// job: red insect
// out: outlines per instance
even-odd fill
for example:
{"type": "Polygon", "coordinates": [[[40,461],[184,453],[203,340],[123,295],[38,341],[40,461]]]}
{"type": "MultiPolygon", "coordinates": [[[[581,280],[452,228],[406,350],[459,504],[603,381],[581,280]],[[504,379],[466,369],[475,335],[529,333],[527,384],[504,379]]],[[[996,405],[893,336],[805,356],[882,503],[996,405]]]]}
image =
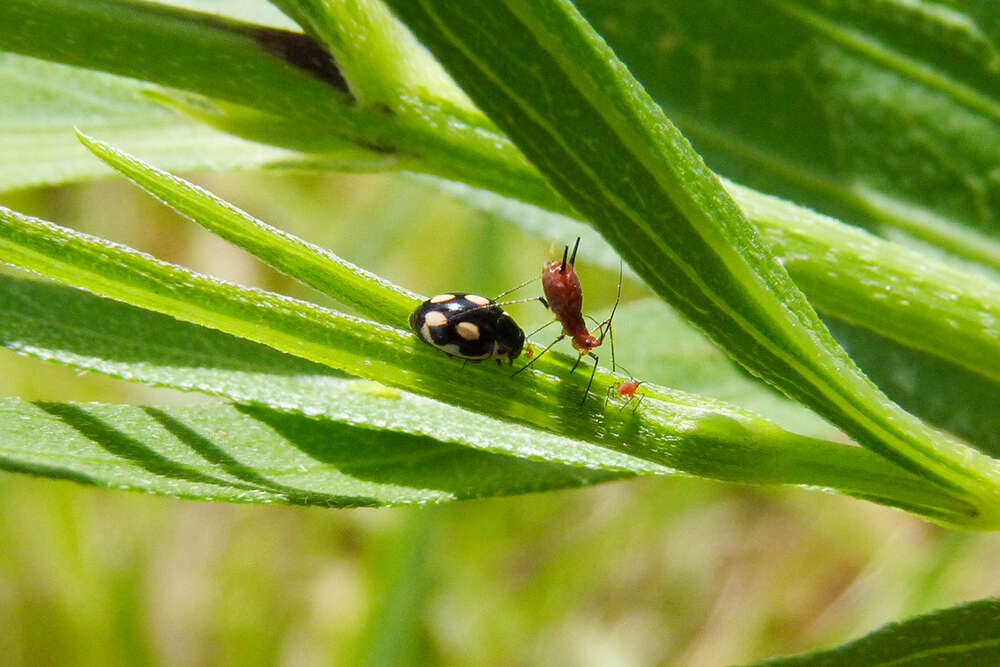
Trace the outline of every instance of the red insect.
{"type": "MultiPolygon", "coordinates": [[[[542,282],[545,298],[538,299],[552,311],[557,321],[563,325],[562,333],[527,364],[518,371],[519,373],[529,367],[557,343],[566,337],[570,337],[574,348],[578,351],[579,357],[570,372],[573,373],[585,355],[591,357],[595,362],[581,405],[585,402],[594,379],[599,358],[593,351],[602,345],[606,335],[611,331],[612,321],[621,296],[621,280],[619,280],[617,300],[608,319],[597,325],[597,336],[587,328],[582,311],[583,299],[582,288],[574,266],[580,240],[578,236],[571,257],[568,246],[564,247],[562,259],[554,259],[544,262],[542,273],[542,282]]],[[[613,370],[615,365],[613,335],[611,351],[613,370]]]]}

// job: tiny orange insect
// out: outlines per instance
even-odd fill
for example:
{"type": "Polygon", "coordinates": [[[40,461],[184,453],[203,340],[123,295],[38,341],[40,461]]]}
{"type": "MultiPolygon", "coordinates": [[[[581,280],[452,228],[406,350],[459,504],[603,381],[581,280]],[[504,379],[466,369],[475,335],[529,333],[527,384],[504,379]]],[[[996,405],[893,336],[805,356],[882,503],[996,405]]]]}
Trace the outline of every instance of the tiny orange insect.
{"type": "MultiPolygon", "coordinates": [[[[622,397],[627,397],[627,399],[619,408],[624,409],[636,398],[638,387],[646,382],[633,379],[620,382],[608,388],[608,391],[605,403],[606,406],[613,393],[617,392],[622,397]]],[[[634,415],[646,394],[638,394],[638,401],[632,411],[634,415]]]]}

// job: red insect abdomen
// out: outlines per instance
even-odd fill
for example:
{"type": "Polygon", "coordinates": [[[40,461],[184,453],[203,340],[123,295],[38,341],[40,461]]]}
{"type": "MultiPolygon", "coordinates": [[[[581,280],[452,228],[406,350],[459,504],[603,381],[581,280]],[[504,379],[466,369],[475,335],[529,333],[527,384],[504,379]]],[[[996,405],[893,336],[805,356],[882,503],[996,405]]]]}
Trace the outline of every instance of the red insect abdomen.
{"type": "Polygon", "coordinates": [[[582,313],[582,289],[577,275],[573,266],[557,260],[550,260],[545,263],[542,275],[542,285],[549,307],[563,326],[564,334],[572,337],[574,348],[583,353],[600,345],[599,341],[588,332],[582,313]]]}
{"type": "Polygon", "coordinates": [[[580,283],[574,269],[571,265],[564,265],[558,260],[549,260],[544,266],[542,276],[542,284],[546,299],[550,308],[556,317],[565,325],[566,319],[575,316],[581,319],[582,303],[583,298],[580,283]]]}

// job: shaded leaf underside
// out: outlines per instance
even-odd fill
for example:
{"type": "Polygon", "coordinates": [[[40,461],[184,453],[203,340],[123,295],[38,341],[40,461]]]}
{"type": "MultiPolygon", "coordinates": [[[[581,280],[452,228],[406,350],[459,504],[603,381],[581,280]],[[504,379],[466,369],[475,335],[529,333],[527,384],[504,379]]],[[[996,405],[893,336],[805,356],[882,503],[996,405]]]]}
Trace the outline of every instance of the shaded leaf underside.
{"type": "Polygon", "coordinates": [[[598,483],[631,475],[496,455],[423,437],[381,429],[362,429],[334,421],[281,412],[258,406],[221,406],[169,409],[83,404],[30,403],[14,398],[0,398],[0,469],[102,486],[192,499],[263,503],[275,502],[340,507],[377,506],[435,502],[540,491],[598,483]]]}

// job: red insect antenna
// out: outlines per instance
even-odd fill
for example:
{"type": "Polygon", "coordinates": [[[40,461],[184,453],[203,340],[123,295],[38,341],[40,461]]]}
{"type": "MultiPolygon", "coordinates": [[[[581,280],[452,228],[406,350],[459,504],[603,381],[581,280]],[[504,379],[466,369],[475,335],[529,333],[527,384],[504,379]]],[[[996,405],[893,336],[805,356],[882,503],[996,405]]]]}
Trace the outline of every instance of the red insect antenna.
{"type": "MultiPolygon", "coordinates": [[[[575,266],[575,261],[577,254],[578,248],[582,237],[577,237],[574,247],[572,255],[569,260],[569,266],[575,266]]],[[[568,250],[568,246],[564,246],[563,267],[563,271],[565,271],[566,259],[566,251],[568,250]]]]}

